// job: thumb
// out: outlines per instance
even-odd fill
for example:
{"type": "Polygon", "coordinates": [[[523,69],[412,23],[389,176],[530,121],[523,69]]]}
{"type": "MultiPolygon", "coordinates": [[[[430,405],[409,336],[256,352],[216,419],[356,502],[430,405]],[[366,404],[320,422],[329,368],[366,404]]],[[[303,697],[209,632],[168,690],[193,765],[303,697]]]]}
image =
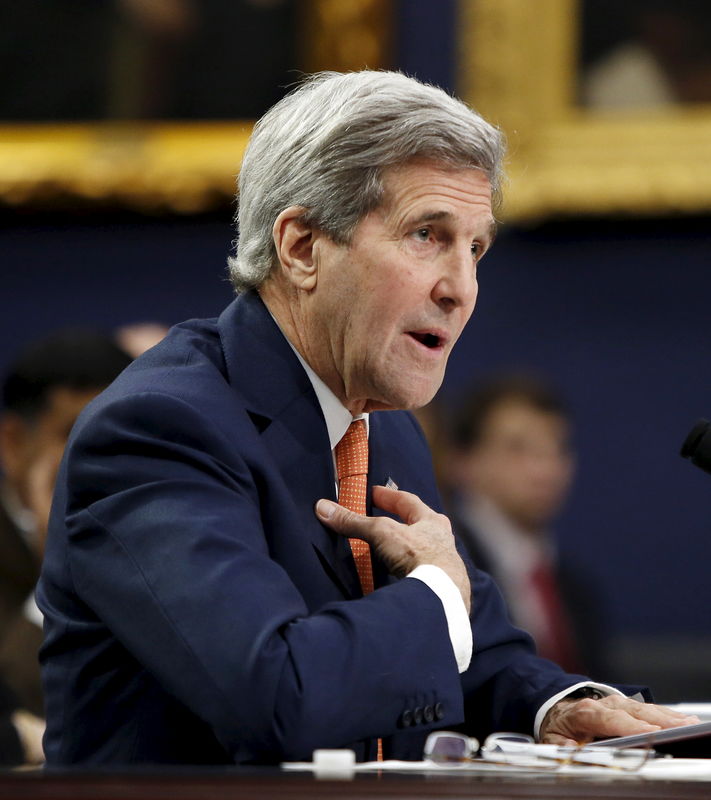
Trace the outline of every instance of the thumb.
{"type": "Polygon", "coordinates": [[[384,486],[374,485],[372,491],[373,502],[379,508],[389,513],[396,514],[404,523],[410,525],[436,513],[414,494],[409,492],[384,486]]]}
{"type": "Polygon", "coordinates": [[[353,538],[359,538],[368,541],[371,521],[368,517],[356,513],[330,500],[322,499],[317,502],[315,510],[319,520],[338,533],[353,538]]]}

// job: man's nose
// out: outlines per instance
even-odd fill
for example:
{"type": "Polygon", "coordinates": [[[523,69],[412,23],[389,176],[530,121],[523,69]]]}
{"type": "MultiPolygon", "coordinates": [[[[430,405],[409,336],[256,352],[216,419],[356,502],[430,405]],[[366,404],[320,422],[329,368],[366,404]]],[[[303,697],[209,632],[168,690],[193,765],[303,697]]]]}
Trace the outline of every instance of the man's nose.
{"type": "Polygon", "coordinates": [[[433,298],[435,302],[446,310],[474,304],[477,298],[478,286],[476,272],[476,263],[473,257],[469,246],[453,250],[442,260],[442,269],[433,290],[433,298]]]}

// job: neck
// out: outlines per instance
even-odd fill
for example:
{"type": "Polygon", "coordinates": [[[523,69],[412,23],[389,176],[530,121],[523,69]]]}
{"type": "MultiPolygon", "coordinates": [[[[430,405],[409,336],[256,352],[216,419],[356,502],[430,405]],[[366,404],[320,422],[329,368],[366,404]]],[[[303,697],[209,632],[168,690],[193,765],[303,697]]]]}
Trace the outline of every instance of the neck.
{"type": "Polygon", "coordinates": [[[262,300],[273,317],[283,334],[305,362],[343,405],[355,417],[367,410],[365,401],[349,401],[346,395],[345,385],[335,366],[335,359],[319,357],[319,353],[328,355],[330,351],[324,347],[323,343],[328,341],[327,331],[316,332],[311,316],[304,310],[299,293],[295,290],[279,286],[277,279],[269,278],[258,290],[262,300]],[[318,349],[312,345],[317,342],[321,343],[318,349]]]}

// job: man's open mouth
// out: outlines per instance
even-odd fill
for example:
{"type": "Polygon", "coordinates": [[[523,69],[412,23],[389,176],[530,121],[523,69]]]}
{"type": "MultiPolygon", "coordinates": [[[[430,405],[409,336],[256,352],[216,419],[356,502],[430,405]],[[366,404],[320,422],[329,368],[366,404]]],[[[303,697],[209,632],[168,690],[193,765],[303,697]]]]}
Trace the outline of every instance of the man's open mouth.
{"type": "Polygon", "coordinates": [[[434,333],[425,331],[408,331],[409,335],[428,348],[433,349],[440,347],[443,343],[443,338],[434,333]]]}

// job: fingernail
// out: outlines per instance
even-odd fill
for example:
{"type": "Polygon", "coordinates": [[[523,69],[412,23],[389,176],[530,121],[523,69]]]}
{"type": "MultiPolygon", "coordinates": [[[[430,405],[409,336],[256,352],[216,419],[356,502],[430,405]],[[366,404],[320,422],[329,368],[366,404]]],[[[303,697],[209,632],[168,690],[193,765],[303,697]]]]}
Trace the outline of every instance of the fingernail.
{"type": "Polygon", "coordinates": [[[316,511],[319,516],[324,519],[329,519],[332,517],[336,507],[336,505],[334,502],[324,499],[322,499],[317,502],[316,507],[316,511]]]}

